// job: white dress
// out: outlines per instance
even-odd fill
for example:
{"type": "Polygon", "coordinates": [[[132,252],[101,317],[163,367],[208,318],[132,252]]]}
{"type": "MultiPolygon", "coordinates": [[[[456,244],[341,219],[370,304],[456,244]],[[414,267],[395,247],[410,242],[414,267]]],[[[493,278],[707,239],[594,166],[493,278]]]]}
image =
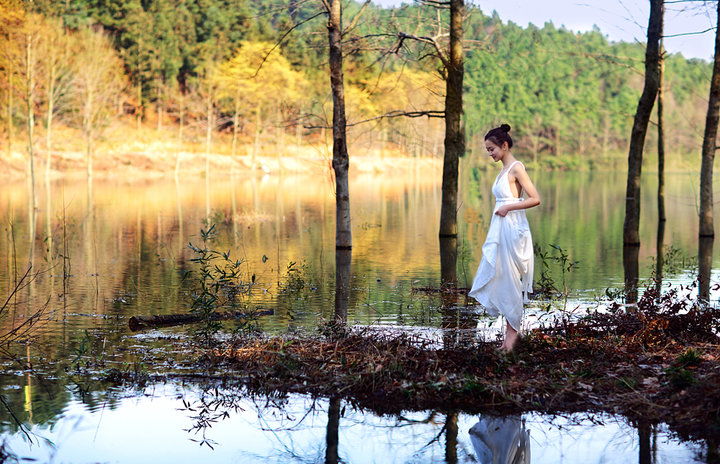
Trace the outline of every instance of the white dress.
{"type": "Polygon", "coordinates": [[[468,294],[477,300],[485,309],[488,314],[495,316],[502,314],[513,328],[519,332],[523,311],[523,304],[528,301],[527,294],[532,292],[534,257],[532,238],[524,209],[511,211],[504,217],[494,214],[500,206],[509,202],[519,202],[523,199],[513,197],[507,174],[517,161],[498,175],[491,189],[496,201],[486,240],[482,248],[483,255],[471,289],[468,294]]]}

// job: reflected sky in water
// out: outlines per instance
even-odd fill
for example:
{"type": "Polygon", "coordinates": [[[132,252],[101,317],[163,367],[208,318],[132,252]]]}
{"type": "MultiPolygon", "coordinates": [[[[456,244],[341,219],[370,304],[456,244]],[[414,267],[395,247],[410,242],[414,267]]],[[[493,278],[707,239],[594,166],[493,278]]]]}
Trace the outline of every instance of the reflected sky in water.
{"type": "MultiPolygon", "coordinates": [[[[220,406],[215,412],[221,413],[227,410],[229,415],[203,430],[194,430],[202,392],[168,385],[153,385],[138,396],[128,392],[116,392],[120,398],[112,406],[102,402],[91,408],[75,401],[69,403],[52,427],[38,426],[32,428],[32,445],[19,435],[5,436],[7,443],[19,456],[33,458],[43,462],[201,462],[294,463],[325,462],[325,454],[329,404],[327,400],[296,396],[273,401],[234,397],[231,405],[220,406]],[[189,403],[195,411],[186,410],[189,403]]],[[[400,417],[380,416],[356,410],[340,401],[341,416],[338,427],[338,453],[342,462],[365,463],[445,463],[448,442],[454,446],[458,463],[478,462],[478,450],[470,431],[485,420],[485,416],[458,414],[449,418],[457,424],[457,432],[447,427],[449,415],[439,412],[408,413],[400,417]]],[[[619,419],[607,416],[576,415],[557,417],[530,414],[518,419],[529,435],[528,446],[532,464],[638,462],[639,438],[637,429],[619,419]]],[[[654,450],[653,463],[701,462],[702,445],[675,442],[663,428],[650,431],[654,450]]],[[[226,400],[235,393],[221,391],[221,398],[226,400]]],[[[205,394],[206,404],[219,397],[205,394]]]]}

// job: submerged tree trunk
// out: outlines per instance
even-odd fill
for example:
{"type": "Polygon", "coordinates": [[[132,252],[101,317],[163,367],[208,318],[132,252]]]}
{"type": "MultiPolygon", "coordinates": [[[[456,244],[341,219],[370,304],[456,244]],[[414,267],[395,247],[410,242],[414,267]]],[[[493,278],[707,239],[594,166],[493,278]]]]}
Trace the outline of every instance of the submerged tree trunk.
{"type": "MultiPolygon", "coordinates": [[[[202,322],[204,317],[198,314],[185,313],[183,314],[167,314],[144,316],[134,316],[129,319],[128,324],[131,331],[137,331],[149,328],[181,325],[202,322]]],[[[210,316],[210,320],[247,319],[275,314],[273,309],[267,310],[259,310],[249,313],[238,311],[215,312],[210,316]]]]}
{"type": "MultiPolygon", "coordinates": [[[[720,100],[720,29],[716,29],[714,65],[713,69],[703,142],[700,181],[700,209],[699,232],[700,237],[714,237],[713,214],[713,193],[712,189],[713,165],[716,148],[716,140],[719,120],[720,100]]],[[[720,3],[718,3],[718,18],[720,18],[720,3]]]]}
{"type": "Polygon", "coordinates": [[[446,86],[445,115],[445,148],[443,168],[441,215],[439,233],[440,237],[450,237],[457,236],[457,206],[458,184],[458,170],[459,158],[463,156],[465,151],[465,136],[461,121],[463,110],[463,102],[462,98],[464,66],[463,61],[463,17],[465,13],[464,0],[450,0],[450,37],[449,54],[445,68],[447,73],[446,86]]]}
{"type": "Polygon", "coordinates": [[[635,245],[626,245],[623,246],[623,257],[624,279],[625,288],[624,286],[625,303],[628,305],[634,305],[638,300],[639,261],[639,253],[640,247],[635,245]]]}
{"type": "Polygon", "coordinates": [[[439,237],[440,243],[441,282],[441,289],[457,288],[457,236],[445,237],[439,237]]]}
{"type": "Polygon", "coordinates": [[[631,135],[628,159],[628,171],[626,191],[626,207],[623,232],[623,240],[625,245],[636,246],[640,245],[639,230],[640,206],[640,184],[643,152],[648,124],[659,86],[659,49],[662,8],[662,0],[650,0],[651,5],[648,29],[648,37],[645,60],[645,80],[643,92],[639,100],[635,116],[631,135]]]}
{"type": "Polygon", "coordinates": [[[333,100],[333,159],[332,164],[335,175],[336,201],[336,249],[351,249],[352,243],[348,170],[349,172],[349,159],[347,147],[345,105],[343,75],[342,34],[342,13],[340,0],[331,0],[329,4],[329,19],[327,24],[329,41],[329,60],[331,85],[333,100]]]}
{"type": "Polygon", "coordinates": [[[658,295],[660,295],[662,284],[664,269],[664,238],[666,221],[659,218],[657,226],[656,245],[655,279],[655,287],[658,295]]]}
{"type": "Polygon", "coordinates": [[[699,238],[698,261],[698,285],[698,298],[701,302],[708,303],[710,302],[710,289],[712,265],[712,256],[714,237],[706,237],[702,236],[699,238]]]}
{"type": "Polygon", "coordinates": [[[336,322],[343,323],[347,322],[347,313],[349,301],[350,288],[352,249],[342,249],[336,249],[336,255],[335,262],[336,266],[335,281],[335,306],[334,310],[336,322]]]}

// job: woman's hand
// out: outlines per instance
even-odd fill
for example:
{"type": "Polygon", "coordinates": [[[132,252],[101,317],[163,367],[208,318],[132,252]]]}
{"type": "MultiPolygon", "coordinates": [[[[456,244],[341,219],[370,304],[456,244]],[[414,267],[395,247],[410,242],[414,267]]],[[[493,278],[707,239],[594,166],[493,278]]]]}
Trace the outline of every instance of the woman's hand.
{"type": "Polygon", "coordinates": [[[511,205],[502,205],[496,210],[495,214],[504,217],[511,211],[510,206],[511,205]]]}

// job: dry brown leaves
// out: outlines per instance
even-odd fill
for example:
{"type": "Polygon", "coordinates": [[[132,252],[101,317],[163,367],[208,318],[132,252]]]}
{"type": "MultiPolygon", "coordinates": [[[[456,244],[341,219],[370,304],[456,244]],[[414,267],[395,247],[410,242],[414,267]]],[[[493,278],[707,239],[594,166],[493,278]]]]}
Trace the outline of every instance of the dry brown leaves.
{"type": "Polygon", "coordinates": [[[300,392],[326,396],[341,396],[359,406],[382,412],[427,409],[497,412],[541,411],[550,413],[583,411],[622,414],[632,420],[667,423],[682,436],[698,438],[720,437],[720,340],[716,335],[720,311],[712,308],[699,309],[679,301],[677,295],[664,299],[648,292],[634,312],[595,313],[579,321],[562,321],[553,327],[534,330],[526,334],[510,356],[498,352],[496,343],[477,341],[460,345],[436,344],[405,334],[388,335],[370,329],[338,329],[322,336],[303,338],[271,337],[237,341],[215,351],[211,357],[218,367],[228,368],[246,378],[249,389],[268,392],[300,392]]]}

